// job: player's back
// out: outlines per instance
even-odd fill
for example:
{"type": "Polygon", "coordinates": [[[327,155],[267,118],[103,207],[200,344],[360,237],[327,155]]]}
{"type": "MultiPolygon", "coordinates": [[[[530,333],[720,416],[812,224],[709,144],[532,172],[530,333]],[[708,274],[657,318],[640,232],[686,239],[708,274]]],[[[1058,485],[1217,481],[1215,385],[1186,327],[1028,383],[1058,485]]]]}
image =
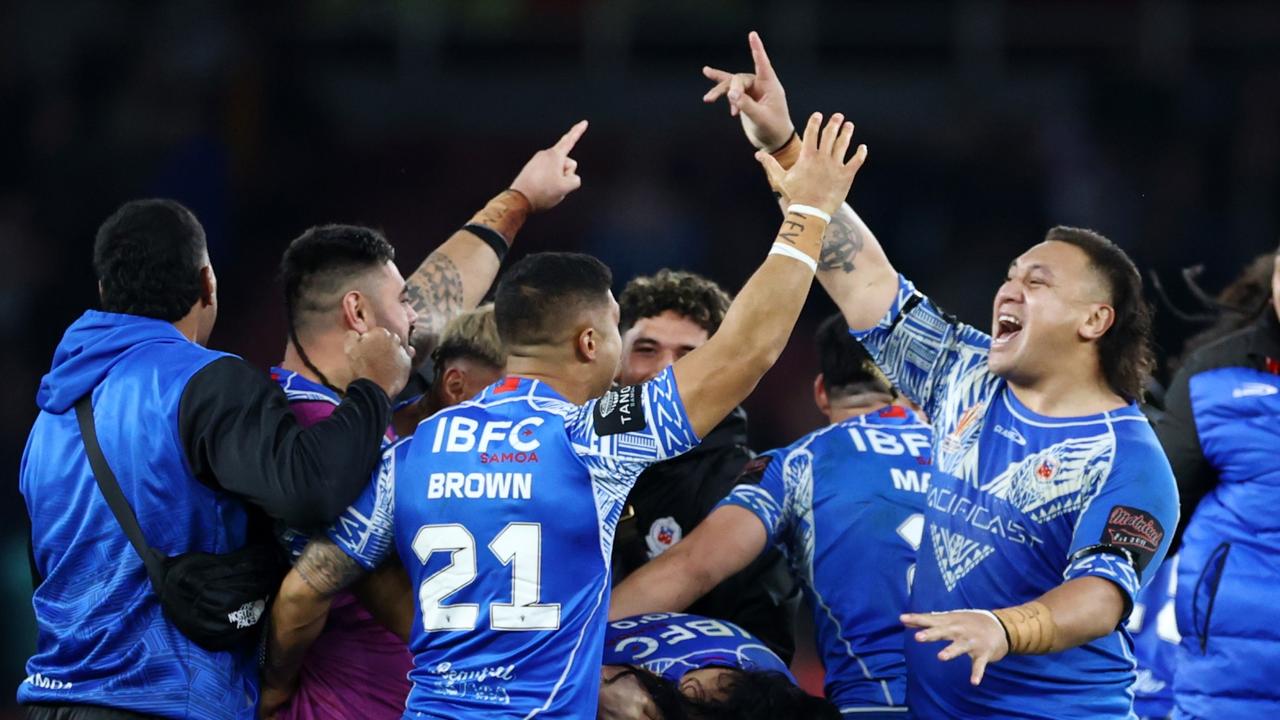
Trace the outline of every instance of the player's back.
{"type": "Polygon", "coordinates": [[[904,612],[923,526],[924,499],[931,476],[931,433],[929,427],[906,409],[894,406],[848,419],[815,432],[784,449],[771,451],[758,488],[742,485],[732,495],[759,515],[771,511],[755,504],[775,504],[779,519],[771,540],[783,549],[794,574],[805,586],[826,673],[826,696],[847,712],[902,707],[905,696],[905,664],[900,613],[904,612]],[[778,487],[785,487],[785,501],[777,504],[778,487]]]}
{"type": "Polygon", "coordinates": [[[676,416],[687,430],[688,424],[668,371],[648,385],[612,391],[601,400],[575,406],[542,382],[513,377],[489,388],[474,400],[444,411],[423,422],[396,457],[396,545],[418,594],[419,608],[409,647],[416,654],[407,717],[592,717],[595,713],[608,595],[608,565],[614,528],[631,483],[647,463],[687,449],[696,442],[690,429],[679,442],[652,429],[676,416]]]}

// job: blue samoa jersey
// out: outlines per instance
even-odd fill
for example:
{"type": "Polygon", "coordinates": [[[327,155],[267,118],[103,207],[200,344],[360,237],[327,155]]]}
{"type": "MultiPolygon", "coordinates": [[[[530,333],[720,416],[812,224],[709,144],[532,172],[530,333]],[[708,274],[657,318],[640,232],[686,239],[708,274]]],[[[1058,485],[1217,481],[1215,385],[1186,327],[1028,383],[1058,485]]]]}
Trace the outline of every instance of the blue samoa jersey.
{"type": "Polygon", "coordinates": [[[512,376],[490,387],[474,399],[442,411],[420,424],[414,436],[389,448],[371,486],[329,532],[329,537],[366,568],[374,568],[394,547],[405,564],[418,600],[409,647],[416,657],[406,718],[594,718],[609,598],[610,560],[615,529],[627,496],[638,475],[651,464],[684,453],[698,443],[669,368],[645,384],[614,389],[582,406],[571,403],[542,381],[512,376]]]}
{"type": "MultiPolygon", "coordinates": [[[[912,612],[1002,608],[1026,603],[1068,580],[1094,575],[1116,584],[1131,609],[1142,584],[1161,564],[1178,518],[1177,492],[1170,466],[1146,418],[1135,405],[1091,416],[1065,418],[1042,416],[1022,405],[1004,381],[988,369],[989,336],[946,315],[903,278],[891,310],[875,328],[854,333],[894,383],[922,406],[934,424],[936,469],[927,497],[925,529],[910,604],[912,612]]],[[[908,704],[918,717],[1132,718],[1135,668],[1130,634],[1121,626],[1112,633],[1077,648],[1049,655],[1011,655],[988,667],[980,686],[970,686],[967,658],[942,663],[936,656],[942,645],[907,640],[908,704]]]]}
{"type": "Polygon", "coordinates": [[[903,407],[891,406],[875,412],[850,418],[807,435],[789,447],[768,452],[747,464],[736,488],[721,504],[739,505],[753,512],[765,527],[770,544],[783,551],[793,575],[803,585],[814,621],[816,638],[825,671],[825,695],[846,713],[905,709],[906,671],[900,614],[905,611],[923,531],[925,496],[931,481],[932,435],[929,426],[903,407]]]}
{"type": "Polygon", "coordinates": [[[610,623],[606,632],[603,664],[638,667],[678,684],[687,672],[707,668],[729,668],[752,672],[775,672],[783,674],[795,682],[785,663],[761,641],[742,628],[728,621],[681,613],[653,613],[623,619],[610,623]]]}

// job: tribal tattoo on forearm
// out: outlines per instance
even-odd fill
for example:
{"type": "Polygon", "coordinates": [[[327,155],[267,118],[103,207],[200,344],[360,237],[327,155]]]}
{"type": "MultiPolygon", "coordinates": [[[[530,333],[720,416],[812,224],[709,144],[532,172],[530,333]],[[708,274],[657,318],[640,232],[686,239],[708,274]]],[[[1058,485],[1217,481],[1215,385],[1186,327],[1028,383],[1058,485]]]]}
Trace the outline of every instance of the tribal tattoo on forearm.
{"type": "Polygon", "coordinates": [[[463,310],[463,279],[456,265],[448,255],[438,251],[432,253],[418,268],[407,281],[408,296],[418,316],[413,335],[412,343],[418,353],[430,351],[449,320],[463,310]]]}
{"type": "Polygon", "coordinates": [[[327,538],[315,537],[308,544],[293,568],[305,583],[323,597],[327,598],[332,596],[349,585],[365,573],[362,567],[327,538]]]}
{"type": "Polygon", "coordinates": [[[843,209],[835,214],[826,230],[819,259],[819,272],[839,271],[848,274],[856,269],[854,260],[864,247],[865,239],[843,209]]]}

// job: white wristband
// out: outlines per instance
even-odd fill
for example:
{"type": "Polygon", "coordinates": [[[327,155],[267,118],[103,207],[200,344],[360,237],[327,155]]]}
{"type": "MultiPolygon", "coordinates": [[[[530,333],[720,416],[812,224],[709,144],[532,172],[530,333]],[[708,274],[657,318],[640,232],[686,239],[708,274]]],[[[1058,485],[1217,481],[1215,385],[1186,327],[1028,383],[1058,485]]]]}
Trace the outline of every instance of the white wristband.
{"type": "Polygon", "coordinates": [[[796,248],[781,242],[775,242],[772,247],[769,253],[771,255],[776,254],[786,256],[800,261],[807,265],[812,272],[816,273],[817,269],[817,261],[807,254],[801,251],[796,248]]]}
{"type": "Polygon", "coordinates": [[[794,203],[787,207],[787,213],[796,213],[820,218],[829,224],[833,217],[828,213],[816,207],[794,203]]]}

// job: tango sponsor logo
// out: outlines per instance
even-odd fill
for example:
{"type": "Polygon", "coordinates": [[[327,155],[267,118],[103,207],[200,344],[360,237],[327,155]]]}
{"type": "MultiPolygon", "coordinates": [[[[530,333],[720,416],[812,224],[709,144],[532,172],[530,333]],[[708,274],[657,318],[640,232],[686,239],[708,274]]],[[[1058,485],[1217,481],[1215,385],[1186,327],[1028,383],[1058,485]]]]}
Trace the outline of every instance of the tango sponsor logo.
{"type": "Polygon", "coordinates": [[[450,498],[469,499],[487,498],[492,499],[531,499],[532,491],[532,473],[506,473],[500,472],[488,473],[436,472],[429,475],[427,499],[446,499],[450,498]]]}

